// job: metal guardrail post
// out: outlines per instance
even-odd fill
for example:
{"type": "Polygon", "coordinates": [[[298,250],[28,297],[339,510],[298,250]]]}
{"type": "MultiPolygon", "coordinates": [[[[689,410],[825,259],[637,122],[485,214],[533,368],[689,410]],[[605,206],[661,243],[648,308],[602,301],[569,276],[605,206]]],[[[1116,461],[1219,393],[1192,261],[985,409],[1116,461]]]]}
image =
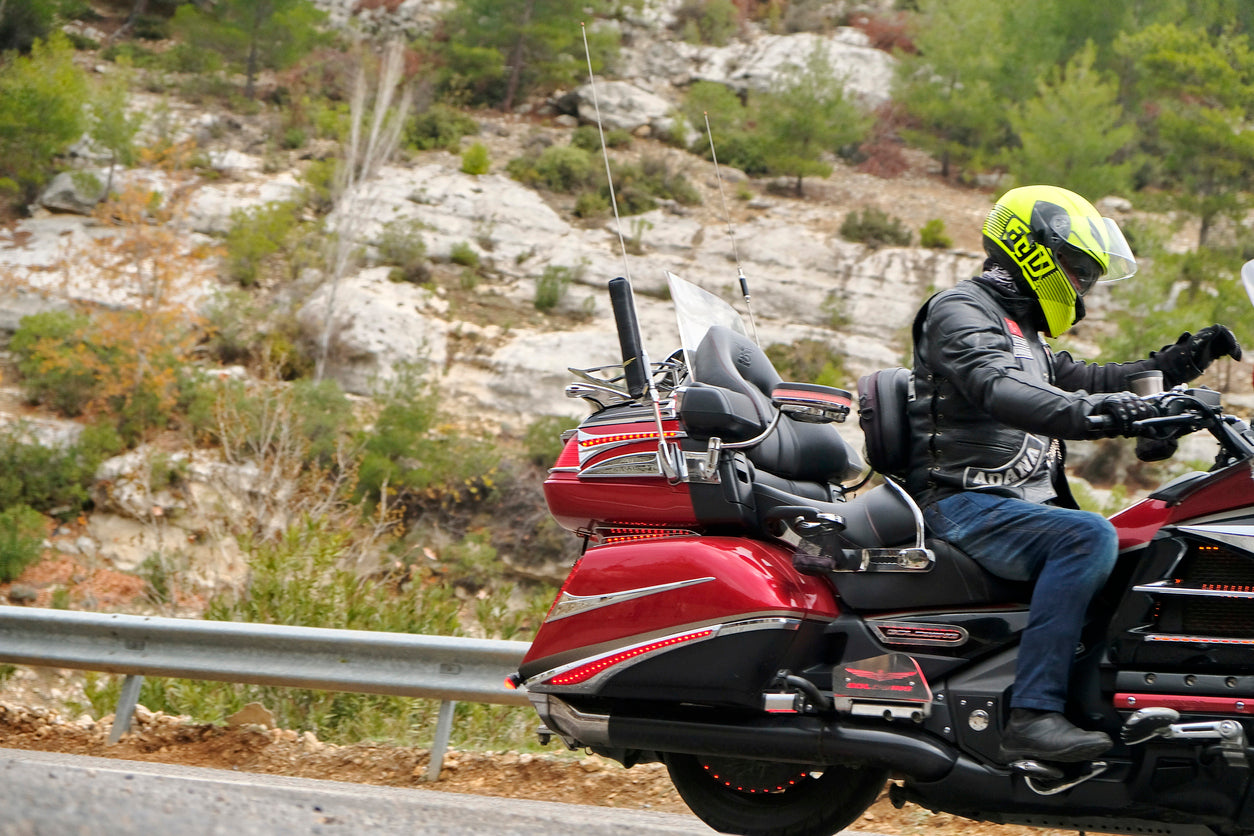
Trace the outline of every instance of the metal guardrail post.
{"type": "Polygon", "coordinates": [[[438,715],[435,736],[430,753],[430,759],[426,777],[431,782],[438,781],[450,737],[456,702],[451,700],[446,700],[441,703],[438,715]]]}
{"type": "Polygon", "coordinates": [[[114,720],[107,741],[110,745],[116,743],[124,733],[128,731],[133,717],[144,678],[136,673],[125,676],[115,711],[114,720]]]}

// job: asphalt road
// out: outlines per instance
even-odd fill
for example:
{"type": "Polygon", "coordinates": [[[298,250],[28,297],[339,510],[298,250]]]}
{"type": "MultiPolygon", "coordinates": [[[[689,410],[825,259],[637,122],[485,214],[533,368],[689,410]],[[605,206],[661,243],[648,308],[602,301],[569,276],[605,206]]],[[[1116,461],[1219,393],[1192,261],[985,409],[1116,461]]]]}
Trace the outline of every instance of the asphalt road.
{"type": "Polygon", "coordinates": [[[582,836],[707,836],[715,832],[691,816],[466,795],[427,790],[394,788],[0,748],[0,833],[4,836],[129,836],[136,834],[176,834],[180,836],[286,836],[298,834],[406,834],[410,836],[551,836],[555,833],[576,833],[582,836]]]}

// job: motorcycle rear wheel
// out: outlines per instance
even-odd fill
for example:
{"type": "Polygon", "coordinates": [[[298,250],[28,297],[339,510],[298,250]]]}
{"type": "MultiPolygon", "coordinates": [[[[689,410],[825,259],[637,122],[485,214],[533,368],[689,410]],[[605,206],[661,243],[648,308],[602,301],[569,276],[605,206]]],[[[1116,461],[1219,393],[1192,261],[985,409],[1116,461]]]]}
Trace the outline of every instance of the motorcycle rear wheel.
{"type": "Polygon", "coordinates": [[[875,800],[887,778],[887,771],[865,767],[841,766],[810,767],[763,761],[669,753],[664,758],[672,783],[692,812],[715,830],[745,836],[832,836],[857,819],[875,800]]]}

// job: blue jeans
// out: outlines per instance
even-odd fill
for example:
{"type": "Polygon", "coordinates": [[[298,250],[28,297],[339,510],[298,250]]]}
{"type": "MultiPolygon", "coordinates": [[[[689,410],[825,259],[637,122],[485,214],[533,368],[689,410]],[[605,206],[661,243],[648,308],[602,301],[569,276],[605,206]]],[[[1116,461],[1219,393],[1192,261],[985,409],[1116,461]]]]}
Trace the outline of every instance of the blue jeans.
{"type": "Polygon", "coordinates": [[[931,534],[958,547],[994,575],[1017,582],[1035,579],[1028,624],[1021,637],[1011,706],[1061,712],[1066,703],[1070,673],[1088,605],[1111,573],[1117,556],[1117,536],[1113,526],[1097,513],[1056,507],[971,491],[943,498],[922,511],[931,534]]]}

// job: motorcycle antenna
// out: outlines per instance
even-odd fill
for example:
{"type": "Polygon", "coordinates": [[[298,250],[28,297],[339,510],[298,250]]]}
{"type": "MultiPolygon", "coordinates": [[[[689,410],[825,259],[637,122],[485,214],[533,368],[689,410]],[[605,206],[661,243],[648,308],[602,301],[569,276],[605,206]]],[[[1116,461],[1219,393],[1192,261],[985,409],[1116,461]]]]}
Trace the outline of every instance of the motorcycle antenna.
{"type": "Polygon", "coordinates": [[[630,280],[630,274],[627,256],[628,253],[622,229],[622,225],[614,189],[610,164],[603,128],[587,36],[585,23],[581,21],[581,31],[588,68],[597,126],[606,170],[608,187],[624,264],[624,276],[630,280]]]}
{"type": "Polygon", "coordinates": [[[683,474],[683,460],[678,447],[667,444],[660,399],[652,381],[648,356],[643,347],[635,312],[625,240],[612,179],[612,174],[600,111],[585,23],[581,21],[580,25],[587,63],[597,125],[607,177],[608,187],[624,264],[624,277],[610,280],[609,287],[624,363],[624,372],[629,395],[634,398],[643,396],[652,406],[658,439],[657,457],[660,469],[671,483],[677,483],[683,474]]]}
{"type": "Polygon", "coordinates": [[[747,281],[738,252],[737,243],[727,202],[716,153],[708,111],[703,113],[710,145],[710,149],[715,171],[724,213],[726,220],[734,257],[737,265],[737,274],[742,295],[744,299],[752,328],[755,343],[760,344],[755,320],[750,302],[751,298],[747,281]]]}

